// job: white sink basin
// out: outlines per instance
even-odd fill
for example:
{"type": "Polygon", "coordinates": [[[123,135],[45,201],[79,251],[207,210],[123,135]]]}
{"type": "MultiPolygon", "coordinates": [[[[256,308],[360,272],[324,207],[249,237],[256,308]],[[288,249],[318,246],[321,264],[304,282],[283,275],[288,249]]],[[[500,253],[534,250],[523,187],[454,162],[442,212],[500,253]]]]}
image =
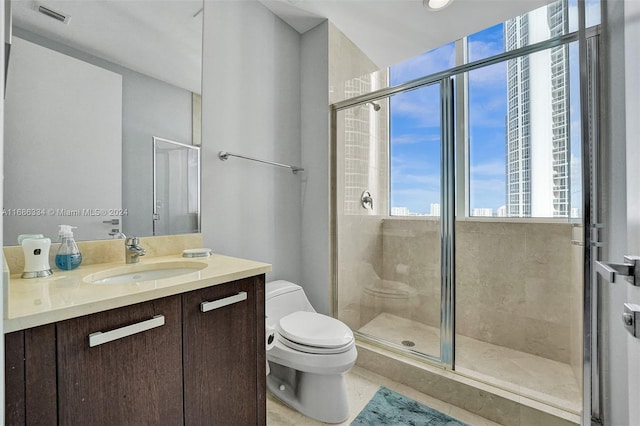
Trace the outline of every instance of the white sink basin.
{"type": "Polygon", "coordinates": [[[85,277],[84,281],[91,284],[103,285],[120,284],[127,284],[141,282],[158,280],[196,273],[205,268],[207,264],[199,262],[161,262],[163,263],[133,265],[116,268],[92,274],[85,277]]]}

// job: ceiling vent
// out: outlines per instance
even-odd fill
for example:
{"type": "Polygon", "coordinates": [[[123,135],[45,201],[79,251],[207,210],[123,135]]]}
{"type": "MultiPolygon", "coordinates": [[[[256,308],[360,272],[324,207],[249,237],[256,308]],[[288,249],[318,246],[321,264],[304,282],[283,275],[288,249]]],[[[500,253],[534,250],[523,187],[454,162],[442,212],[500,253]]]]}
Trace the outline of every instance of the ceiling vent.
{"type": "Polygon", "coordinates": [[[44,6],[39,6],[38,11],[43,14],[47,16],[65,24],[68,24],[72,17],[59,12],[57,12],[44,6]]]}

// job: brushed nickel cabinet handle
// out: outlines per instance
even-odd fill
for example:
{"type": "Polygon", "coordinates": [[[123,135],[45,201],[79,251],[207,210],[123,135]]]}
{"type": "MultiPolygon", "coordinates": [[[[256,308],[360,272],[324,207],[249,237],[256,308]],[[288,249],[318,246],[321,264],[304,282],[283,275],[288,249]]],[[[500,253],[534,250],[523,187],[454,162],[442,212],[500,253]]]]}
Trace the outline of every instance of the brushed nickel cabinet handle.
{"type": "Polygon", "coordinates": [[[165,325],[165,319],[164,315],[158,315],[150,319],[106,332],[97,332],[89,334],[89,346],[93,347],[116,340],[155,328],[165,325]]]}
{"type": "Polygon", "coordinates": [[[247,292],[239,292],[238,294],[217,300],[214,301],[204,302],[201,303],[200,308],[201,312],[206,312],[226,306],[243,301],[247,299],[247,292]]]}

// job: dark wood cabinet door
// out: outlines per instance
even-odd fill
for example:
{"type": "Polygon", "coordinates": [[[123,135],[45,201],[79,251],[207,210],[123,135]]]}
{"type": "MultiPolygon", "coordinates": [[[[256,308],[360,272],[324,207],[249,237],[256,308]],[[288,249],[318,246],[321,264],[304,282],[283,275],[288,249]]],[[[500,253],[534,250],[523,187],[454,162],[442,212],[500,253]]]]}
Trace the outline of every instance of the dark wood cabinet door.
{"type": "Polygon", "coordinates": [[[264,282],[264,274],[183,294],[183,330],[185,421],[186,426],[217,425],[265,425],[265,417],[264,282]]]}
{"type": "Polygon", "coordinates": [[[56,360],[55,335],[55,324],[50,324],[11,333],[5,335],[5,422],[6,426],[21,425],[57,425],[56,360]]]}
{"type": "Polygon", "coordinates": [[[26,424],[25,412],[26,408],[25,369],[24,331],[18,331],[5,335],[5,419],[6,425],[14,426],[26,424]]]}
{"type": "Polygon", "coordinates": [[[183,421],[182,389],[181,326],[180,296],[172,296],[57,323],[57,349],[59,425],[181,425],[183,421]],[[159,315],[164,316],[163,325],[110,341],[93,347],[89,346],[89,335],[96,332],[104,333],[101,337],[118,337],[105,333],[112,331],[125,334],[136,329],[142,323],[147,326],[156,325],[160,321],[147,322],[159,315]]]}

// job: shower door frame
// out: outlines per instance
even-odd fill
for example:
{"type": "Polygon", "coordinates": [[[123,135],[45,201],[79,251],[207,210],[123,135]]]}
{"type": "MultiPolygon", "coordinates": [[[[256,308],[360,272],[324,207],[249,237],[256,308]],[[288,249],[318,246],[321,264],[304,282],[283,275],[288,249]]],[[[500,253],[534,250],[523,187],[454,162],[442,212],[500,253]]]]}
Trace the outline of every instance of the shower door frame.
{"type": "MultiPolygon", "coordinates": [[[[338,181],[337,158],[337,113],[342,110],[371,102],[384,100],[393,95],[436,83],[441,83],[442,138],[441,143],[443,166],[441,170],[441,268],[441,350],[439,358],[392,345],[384,340],[369,336],[357,335],[362,339],[382,346],[387,349],[446,368],[455,370],[455,181],[454,104],[453,78],[460,77],[459,85],[466,85],[465,73],[514,58],[578,41],[580,53],[580,111],[582,126],[582,189],[584,260],[583,293],[583,402],[582,425],[589,425],[600,418],[600,390],[597,329],[597,296],[594,283],[592,261],[597,255],[597,240],[592,234],[598,217],[595,182],[598,178],[597,174],[599,138],[598,109],[599,84],[597,47],[599,42],[600,26],[585,28],[585,7],[583,1],[578,1],[579,30],[574,32],[480,60],[456,66],[450,69],[394,86],[381,89],[345,100],[330,105],[331,132],[330,151],[330,210],[332,299],[334,316],[338,311],[338,249],[337,187],[338,181]]],[[[460,140],[458,146],[459,161],[465,162],[464,170],[458,172],[465,189],[458,197],[465,197],[468,185],[467,160],[468,142],[460,140]]],[[[466,121],[466,110],[462,107],[458,118],[466,121]]],[[[460,211],[466,216],[469,211],[460,211]]]]}
{"type": "MultiPolygon", "coordinates": [[[[454,370],[455,310],[455,195],[456,175],[455,162],[454,75],[447,75],[432,81],[392,93],[401,93],[418,88],[438,85],[440,90],[440,172],[440,203],[441,207],[440,226],[440,268],[441,274],[440,295],[440,357],[427,354],[408,348],[392,346],[390,342],[355,331],[356,335],[360,338],[412,357],[428,361],[436,365],[449,369],[454,370]]],[[[331,213],[332,254],[331,259],[333,294],[338,295],[338,267],[337,232],[338,228],[337,211],[337,138],[337,113],[342,110],[372,102],[372,100],[352,103],[345,101],[344,105],[335,104],[331,106],[331,180],[332,184],[331,213]]],[[[333,296],[333,309],[334,315],[338,312],[337,296],[333,296]]],[[[390,97],[389,94],[372,99],[378,101],[390,97]]]]}

